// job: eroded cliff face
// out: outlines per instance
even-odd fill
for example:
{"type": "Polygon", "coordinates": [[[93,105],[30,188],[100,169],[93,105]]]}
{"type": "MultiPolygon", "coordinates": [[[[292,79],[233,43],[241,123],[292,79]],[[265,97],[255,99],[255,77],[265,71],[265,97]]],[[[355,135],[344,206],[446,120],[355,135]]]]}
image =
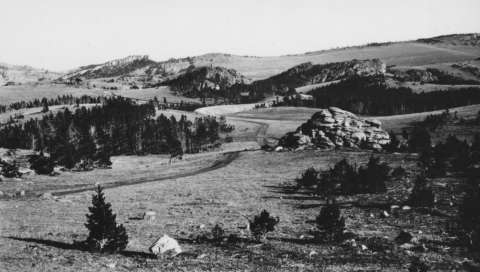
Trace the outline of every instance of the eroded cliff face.
{"type": "Polygon", "coordinates": [[[363,119],[350,112],[335,107],[331,107],[327,109],[322,109],[313,115],[307,122],[303,124],[294,132],[289,133],[282,138],[279,142],[279,146],[286,148],[303,149],[309,147],[328,149],[340,147],[375,149],[380,149],[391,141],[388,133],[382,129],[380,121],[363,119]]]}

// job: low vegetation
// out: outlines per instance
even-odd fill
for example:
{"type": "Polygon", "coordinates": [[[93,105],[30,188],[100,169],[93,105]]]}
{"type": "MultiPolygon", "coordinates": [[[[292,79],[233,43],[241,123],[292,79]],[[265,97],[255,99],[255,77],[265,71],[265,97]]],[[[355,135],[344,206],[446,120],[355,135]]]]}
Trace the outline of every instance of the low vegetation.
{"type": "Polygon", "coordinates": [[[308,189],[314,189],[319,193],[323,195],[328,194],[342,194],[377,193],[386,192],[386,187],[385,183],[389,177],[390,167],[384,163],[380,163],[380,159],[375,157],[371,156],[367,164],[360,167],[351,164],[345,159],[342,160],[336,163],[334,167],[320,173],[313,168],[310,168],[305,171],[300,178],[296,179],[297,185],[299,188],[304,187],[308,189]]]}
{"type": "Polygon", "coordinates": [[[249,220],[249,228],[252,234],[256,241],[260,241],[263,240],[268,232],[274,231],[276,225],[279,223],[280,219],[276,217],[271,216],[269,212],[265,210],[263,210],[259,215],[255,215],[253,219],[254,220],[249,220]]]}
{"type": "Polygon", "coordinates": [[[333,203],[328,203],[323,207],[321,209],[319,215],[315,218],[316,226],[319,231],[317,238],[320,241],[339,241],[343,237],[343,233],[345,229],[345,219],[341,216],[341,212],[339,206],[333,200],[333,203]]]}

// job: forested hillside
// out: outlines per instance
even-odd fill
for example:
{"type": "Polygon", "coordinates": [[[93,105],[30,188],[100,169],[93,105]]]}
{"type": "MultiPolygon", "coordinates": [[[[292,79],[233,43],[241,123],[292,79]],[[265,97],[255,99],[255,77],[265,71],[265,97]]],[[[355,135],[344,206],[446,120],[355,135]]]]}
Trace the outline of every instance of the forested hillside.
{"type": "Polygon", "coordinates": [[[15,148],[32,149],[50,154],[51,158],[61,165],[71,169],[79,161],[96,161],[100,163],[108,163],[110,155],[129,154],[151,154],[197,152],[206,146],[216,142],[219,138],[218,134],[219,124],[214,117],[202,117],[190,122],[184,115],[177,121],[173,116],[169,118],[162,115],[155,119],[155,107],[153,103],[139,105],[126,98],[108,98],[103,105],[91,108],[81,107],[73,113],[67,109],[59,112],[55,115],[51,113],[40,120],[35,119],[27,121],[23,124],[11,124],[0,128],[0,146],[7,148],[15,148]]]}
{"type": "Polygon", "coordinates": [[[276,92],[284,93],[291,89],[307,85],[339,80],[355,76],[365,76],[385,73],[386,65],[378,59],[354,60],[342,62],[336,62],[324,64],[317,64],[315,65],[309,62],[298,65],[279,74],[264,80],[255,81],[253,84],[256,89],[271,93],[276,92]]]}
{"type": "Polygon", "coordinates": [[[291,105],[298,105],[322,108],[334,106],[359,114],[366,115],[392,115],[436,110],[480,103],[480,88],[476,87],[472,87],[455,90],[438,91],[417,93],[406,87],[391,87],[387,84],[385,76],[379,75],[374,76],[362,77],[358,76],[344,80],[338,83],[315,89],[310,92],[314,99],[308,102],[291,99],[286,99],[284,104],[291,105]]]}

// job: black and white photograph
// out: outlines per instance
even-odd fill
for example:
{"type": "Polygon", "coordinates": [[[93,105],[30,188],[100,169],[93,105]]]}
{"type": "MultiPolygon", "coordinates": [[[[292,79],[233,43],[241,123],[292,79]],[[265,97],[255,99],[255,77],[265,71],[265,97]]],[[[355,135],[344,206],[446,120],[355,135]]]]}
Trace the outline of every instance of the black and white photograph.
{"type": "Polygon", "coordinates": [[[480,271],[480,1],[474,0],[133,0],[0,0],[0,272],[128,272],[132,271],[299,272],[384,271],[389,272],[480,271]]]}

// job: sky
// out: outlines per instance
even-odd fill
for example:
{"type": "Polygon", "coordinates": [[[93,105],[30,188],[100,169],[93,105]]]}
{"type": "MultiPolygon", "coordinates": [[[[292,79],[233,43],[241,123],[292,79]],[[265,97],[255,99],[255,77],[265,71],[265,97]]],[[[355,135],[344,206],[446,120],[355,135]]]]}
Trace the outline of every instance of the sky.
{"type": "Polygon", "coordinates": [[[216,52],[244,55],[269,56],[292,54],[374,42],[397,41],[447,34],[480,32],[480,0],[474,0],[313,0],[96,0],[0,0],[0,62],[38,67],[62,72],[83,65],[98,63],[131,55],[148,55],[156,61],[216,52]]]}

